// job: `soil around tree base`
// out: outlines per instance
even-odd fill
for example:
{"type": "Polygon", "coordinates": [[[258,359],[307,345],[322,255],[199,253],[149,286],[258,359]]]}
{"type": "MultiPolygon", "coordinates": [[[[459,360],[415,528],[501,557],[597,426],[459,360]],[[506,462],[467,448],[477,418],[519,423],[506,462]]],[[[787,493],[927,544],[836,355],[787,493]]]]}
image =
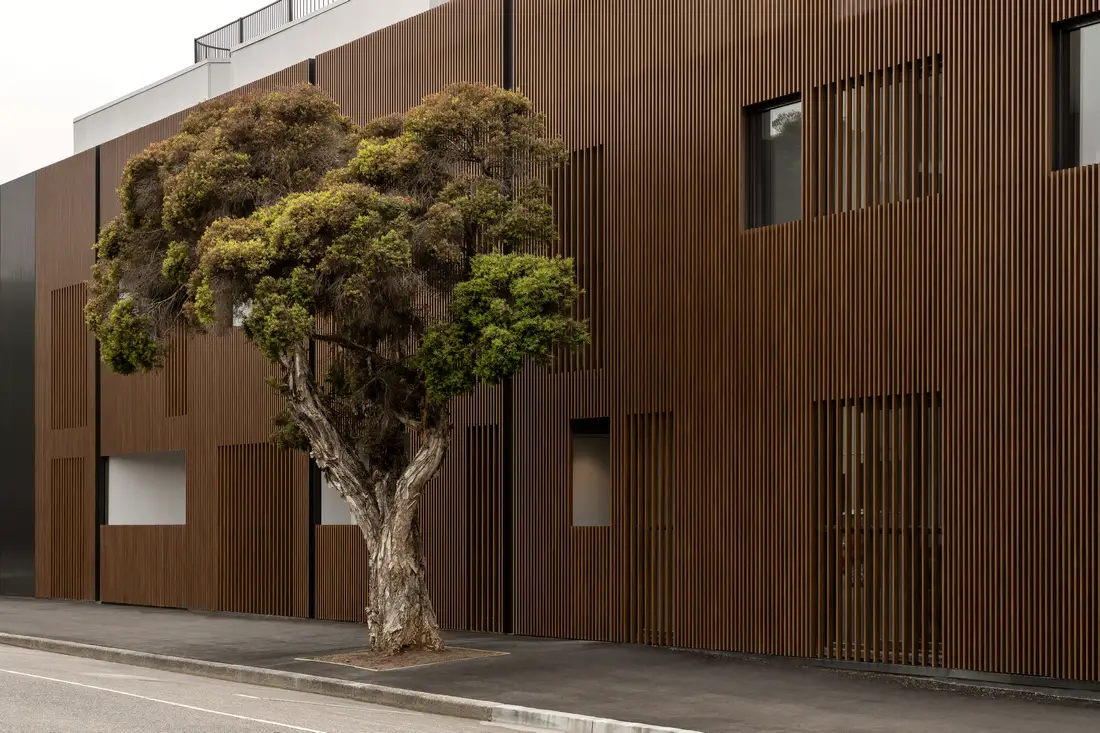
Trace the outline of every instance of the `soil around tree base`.
{"type": "Polygon", "coordinates": [[[458,647],[448,647],[441,652],[429,651],[410,651],[395,655],[388,655],[367,650],[300,658],[304,661],[314,661],[353,667],[375,672],[381,672],[451,662],[463,661],[485,657],[506,656],[507,652],[496,652],[458,647]]]}

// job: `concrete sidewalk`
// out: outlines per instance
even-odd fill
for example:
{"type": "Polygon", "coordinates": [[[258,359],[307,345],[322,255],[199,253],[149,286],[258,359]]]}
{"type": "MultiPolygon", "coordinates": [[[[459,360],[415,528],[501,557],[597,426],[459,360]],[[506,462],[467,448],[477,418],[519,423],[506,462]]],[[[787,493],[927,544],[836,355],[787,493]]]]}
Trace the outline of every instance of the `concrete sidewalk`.
{"type": "Polygon", "coordinates": [[[300,660],[296,657],[363,648],[366,642],[364,628],[352,624],[165,610],[57,601],[0,598],[0,632],[51,638],[159,654],[333,677],[446,695],[717,733],[896,731],[950,733],[1059,731],[1093,733],[1100,728],[1100,709],[1015,699],[1000,699],[905,686],[887,678],[839,672],[780,661],[748,661],[645,647],[477,634],[448,634],[448,643],[509,653],[502,656],[380,673],[300,660]]]}

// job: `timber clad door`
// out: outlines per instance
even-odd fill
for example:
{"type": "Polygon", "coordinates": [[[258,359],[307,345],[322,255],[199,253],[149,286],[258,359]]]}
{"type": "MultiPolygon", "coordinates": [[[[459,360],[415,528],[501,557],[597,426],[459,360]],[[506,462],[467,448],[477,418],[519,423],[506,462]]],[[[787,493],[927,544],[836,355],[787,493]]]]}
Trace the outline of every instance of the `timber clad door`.
{"type": "Polygon", "coordinates": [[[815,511],[818,523],[816,572],[818,654],[825,658],[937,667],[941,663],[943,582],[941,455],[941,410],[939,393],[859,398],[818,403],[815,416],[815,511]]]}
{"type": "Polygon", "coordinates": [[[292,501],[295,475],[294,454],[269,444],[218,446],[221,533],[223,566],[220,609],[233,612],[294,616],[292,605],[292,501]]]}

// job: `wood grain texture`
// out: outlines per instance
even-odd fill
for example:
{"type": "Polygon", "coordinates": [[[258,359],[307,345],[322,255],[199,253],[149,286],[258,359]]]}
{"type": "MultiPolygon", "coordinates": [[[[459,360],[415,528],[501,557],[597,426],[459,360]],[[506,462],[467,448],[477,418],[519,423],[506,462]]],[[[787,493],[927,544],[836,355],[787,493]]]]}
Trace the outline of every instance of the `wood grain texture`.
{"type": "Polygon", "coordinates": [[[101,561],[100,598],[103,602],[177,608],[188,608],[187,592],[190,586],[188,575],[189,565],[186,554],[186,527],[182,525],[115,526],[109,525],[101,527],[101,561]]]}

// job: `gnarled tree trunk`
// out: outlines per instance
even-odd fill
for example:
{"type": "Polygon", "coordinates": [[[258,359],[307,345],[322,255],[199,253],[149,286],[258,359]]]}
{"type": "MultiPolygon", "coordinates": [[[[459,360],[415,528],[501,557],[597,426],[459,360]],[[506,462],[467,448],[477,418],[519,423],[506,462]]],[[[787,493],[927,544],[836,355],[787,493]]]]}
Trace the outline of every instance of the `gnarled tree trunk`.
{"type": "Polygon", "coordinates": [[[370,548],[370,594],[367,619],[373,650],[395,654],[407,649],[443,650],[443,641],[429,594],[419,528],[419,498],[425,486],[438,470],[444,457],[449,437],[449,425],[445,424],[423,431],[420,448],[397,483],[393,503],[384,514],[380,531],[374,541],[368,540],[370,548]]]}
{"type": "Polygon", "coordinates": [[[441,466],[450,439],[450,421],[445,415],[436,419],[431,426],[416,425],[421,439],[419,449],[401,475],[394,480],[393,475],[369,470],[345,442],[314,393],[306,355],[301,352],[283,359],[289,389],[288,404],[311,446],[313,457],[332,485],[345,498],[368,546],[369,564],[367,622],[373,651],[395,654],[408,650],[442,650],[444,644],[429,594],[419,528],[419,501],[424,488],[441,466]]]}

